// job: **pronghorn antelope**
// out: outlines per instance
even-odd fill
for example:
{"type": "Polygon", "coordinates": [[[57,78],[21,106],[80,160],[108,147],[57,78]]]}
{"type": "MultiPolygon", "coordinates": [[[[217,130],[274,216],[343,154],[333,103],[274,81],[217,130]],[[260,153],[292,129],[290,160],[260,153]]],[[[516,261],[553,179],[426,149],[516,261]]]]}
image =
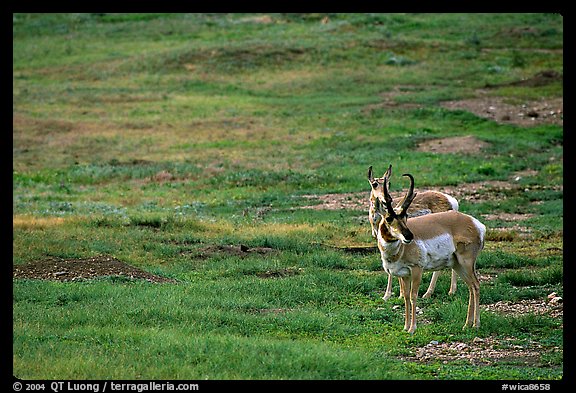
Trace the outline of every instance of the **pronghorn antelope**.
{"type": "MultiPolygon", "coordinates": [[[[458,201],[454,198],[441,192],[435,191],[425,191],[417,194],[408,209],[408,217],[413,217],[426,214],[452,210],[458,211],[459,207],[458,201]]],[[[371,165],[368,170],[368,180],[371,186],[369,213],[369,220],[371,225],[373,238],[377,238],[378,225],[382,217],[378,212],[376,207],[379,203],[379,197],[383,197],[383,186],[385,178],[390,178],[391,174],[391,167],[389,167],[382,178],[374,178],[371,165]]],[[[422,298],[429,298],[433,293],[441,271],[434,271],[429,286],[422,298]]],[[[457,273],[452,269],[451,282],[449,291],[449,295],[455,294],[457,287],[457,273]]],[[[385,294],[383,298],[386,302],[392,295],[392,275],[388,273],[388,282],[385,294]]],[[[398,206],[402,199],[401,196],[393,199],[394,206],[398,206]]],[[[403,297],[403,288],[401,279],[399,277],[400,287],[400,297],[403,297]]]]}
{"type": "Polygon", "coordinates": [[[384,270],[393,275],[401,277],[404,285],[405,321],[404,329],[413,334],[416,329],[416,301],[423,270],[439,270],[445,268],[453,268],[469,287],[469,301],[466,321],[464,327],[480,327],[479,304],[479,283],[475,270],[476,259],[483,247],[486,227],[475,218],[457,211],[441,212],[407,219],[407,210],[415,198],[413,177],[409,174],[403,174],[410,178],[410,187],[400,206],[395,208],[388,190],[388,176],[385,176],[383,184],[383,195],[378,197],[377,211],[384,217],[380,220],[377,236],[384,270]]]}

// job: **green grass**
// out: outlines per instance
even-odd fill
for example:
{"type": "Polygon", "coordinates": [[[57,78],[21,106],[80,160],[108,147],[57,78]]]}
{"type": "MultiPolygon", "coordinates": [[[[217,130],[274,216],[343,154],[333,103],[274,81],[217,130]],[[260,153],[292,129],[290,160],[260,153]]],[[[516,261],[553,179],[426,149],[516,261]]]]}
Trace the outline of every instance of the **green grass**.
{"type": "MultiPolygon", "coordinates": [[[[378,253],[364,255],[335,250],[334,246],[374,245],[365,211],[300,209],[317,202],[307,195],[369,192],[365,171],[372,164],[378,173],[392,163],[399,173],[412,172],[418,189],[486,182],[510,182],[514,187],[478,191],[481,198],[459,200],[461,210],[482,220],[488,227],[488,242],[478,261],[478,272],[495,278],[481,284],[481,304],[545,298],[551,291],[563,295],[563,127],[549,124],[526,127],[490,121],[467,111],[442,108],[440,102],[486,95],[514,103],[563,97],[561,80],[542,87],[504,86],[479,93],[479,88],[526,79],[545,69],[563,73],[563,20],[558,14],[13,14],[13,265],[54,257],[74,259],[106,254],[155,274],[176,279],[176,284],[153,284],[114,277],[63,283],[38,280],[13,280],[13,364],[16,377],[30,379],[563,379],[562,321],[547,315],[504,315],[482,311],[479,331],[463,330],[468,292],[461,279],[455,297],[448,296],[449,274],[441,275],[433,298],[418,300],[423,312],[415,336],[403,332],[403,302],[395,298],[386,303],[381,299],[386,283],[378,253]],[[542,358],[528,362],[513,359],[486,366],[464,362],[416,362],[410,356],[431,341],[471,343],[474,338],[516,339],[518,344],[541,343],[542,358]],[[440,154],[415,150],[418,144],[428,139],[472,135],[490,145],[476,154],[440,154]],[[271,253],[244,257],[222,253],[197,256],[208,247],[228,244],[273,248],[271,253]],[[527,215],[520,221],[511,221],[502,213],[527,215]],[[395,105],[382,105],[388,95],[395,105]]],[[[392,180],[391,191],[399,191],[408,185],[399,177],[392,180]]]]}

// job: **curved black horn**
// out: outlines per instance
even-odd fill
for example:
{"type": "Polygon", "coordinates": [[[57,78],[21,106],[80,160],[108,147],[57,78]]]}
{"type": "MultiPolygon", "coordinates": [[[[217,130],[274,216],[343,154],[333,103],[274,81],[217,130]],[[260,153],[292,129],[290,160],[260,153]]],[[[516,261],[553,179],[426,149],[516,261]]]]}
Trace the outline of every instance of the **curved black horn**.
{"type": "Polygon", "coordinates": [[[393,206],[393,200],[389,193],[388,186],[389,188],[389,178],[391,174],[391,171],[392,165],[390,165],[384,176],[383,193],[384,193],[385,203],[387,209],[389,214],[393,216],[395,216],[395,212],[393,206]]]}
{"type": "Polygon", "coordinates": [[[410,186],[408,191],[401,205],[401,211],[400,216],[405,215],[407,210],[412,202],[416,195],[414,192],[414,179],[412,175],[410,174],[404,174],[401,176],[404,176],[409,177],[410,181],[410,186]]]}

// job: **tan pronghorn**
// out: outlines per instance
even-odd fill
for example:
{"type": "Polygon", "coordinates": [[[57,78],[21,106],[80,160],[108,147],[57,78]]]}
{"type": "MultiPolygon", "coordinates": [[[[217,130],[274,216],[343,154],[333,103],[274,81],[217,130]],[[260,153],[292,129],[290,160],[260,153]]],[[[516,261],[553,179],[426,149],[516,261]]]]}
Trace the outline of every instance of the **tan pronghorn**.
{"type": "Polygon", "coordinates": [[[404,329],[413,334],[416,329],[416,301],[423,270],[439,270],[445,268],[453,268],[466,283],[469,289],[469,301],[466,321],[464,327],[480,327],[479,304],[479,284],[475,269],[476,260],[484,245],[486,227],[475,218],[457,211],[440,212],[407,219],[407,210],[415,198],[413,177],[409,174],[403,174],[410,178],[410,187],[400,206],[395,208],[388,190],[388,176],[385,176],[383,184],[383,195],[378,197],[377,211],[383,217],[380,221],[377,236],[384,270],[395,276],[401,277],[404,285],[405,319],[404,329]]]}
{"type": "MultiPolygon", "coordinates": [[[[458,201],[449,195],[436,191],[425,191],[417,194],[408,209],[408,217],[413,217],[433,213],[452,210],[458,211],[459,207],[458,201]]],[[[374,178],[371,165],[368,170],[368,180],[371,186],[369,213],[369,220],[371,225],[373,238],[377,238],[378,225],[382,217],[378,212],[376,208],[379,202],[379,197],[383,197],[383,186],[385,178],[390,178],[391,174],[391,168],[390,166],[382,178],[374,178]]],[[[422,298],[429,298],[433,293],[441,271],[434,271],[429,286],[422,298]]],[[[449,291],[449,295],[455,294],[457,287],[457,273],[452,269],[451,282],[449,291]]],[[[392,295],[392,276],[388,273],[388,284],[383,298],[386,302],[392,295]]],[[[402,200],[401,196],[393,199],[394,206],[398,206],[402,200]]],[[[400,287],[400,292],[399,297],[403,297],[403,288],[401,279],[399,277],[400,287]]]]}

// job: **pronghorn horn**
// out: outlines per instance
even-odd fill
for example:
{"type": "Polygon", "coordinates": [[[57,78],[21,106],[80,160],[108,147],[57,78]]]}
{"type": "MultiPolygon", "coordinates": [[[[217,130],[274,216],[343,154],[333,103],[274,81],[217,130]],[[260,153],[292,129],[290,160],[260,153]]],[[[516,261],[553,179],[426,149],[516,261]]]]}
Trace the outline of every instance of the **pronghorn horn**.
{"type": "Polygon", "coordinates": [[[383,188],[385,200],[385,204],[389,214],[394,216],[395,214],[393,207],[393,200],[389,193],[388,189],[389,183],[389,177],[391,174],[391,170],[392,166],[390,165],[384,176],[384,181],[383,188]]]}
{"type": "Polygon", "coordinates": [[[401,211],[400,216],[402,216],[406,214],[406,212],[416,195],[416,193],[414,193],[414,179],[412,175],[410,174],[405,174],[401,175],[404,176],[409,177],[410,181],[410,186],[408,191],[401,205],[401,211]]]}

